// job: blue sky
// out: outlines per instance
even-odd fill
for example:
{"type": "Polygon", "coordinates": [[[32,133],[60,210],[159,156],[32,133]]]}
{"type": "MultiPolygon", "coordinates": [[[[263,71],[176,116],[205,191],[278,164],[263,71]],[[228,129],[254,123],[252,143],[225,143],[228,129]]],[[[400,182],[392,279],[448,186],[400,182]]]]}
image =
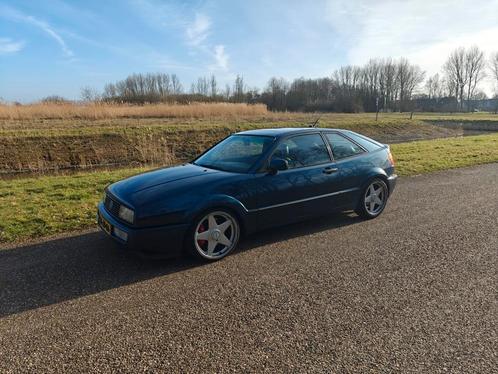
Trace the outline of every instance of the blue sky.
{"type": "Polygon", "coordinates": [[[407,57],[431,74],[437,72],[453,47],[476,44],[488,53],[498,49],[498,0],[460,0],[420,1],[317,0],[309,1],[285,0],[217,1],[211,0],[183,1],[162,0],[82,1],[57,0],[29,1],[18,0],[12,1],[0,0],[0,98],[28,102],[54,93],[77,100],[82,86],[89,86],[101,91],[105,83],[122,79],[132,72],[160,72],[177,73],[186,89],[199,76],[215,74],[221,87],[233,80],[236,74],[242,74],[248,87],[263,87],[271,75],[288,78],[328,76],[341,64],[362,64],[372,57],[407,57]]]}

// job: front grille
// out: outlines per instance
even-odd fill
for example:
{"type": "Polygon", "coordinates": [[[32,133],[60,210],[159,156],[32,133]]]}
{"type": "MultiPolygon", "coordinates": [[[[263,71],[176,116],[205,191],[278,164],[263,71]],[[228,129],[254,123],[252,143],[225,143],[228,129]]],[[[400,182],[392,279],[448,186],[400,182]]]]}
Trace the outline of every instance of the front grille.
{"type": "Polygon", "coordinates": [[[105,198],[104,205],[107,211],[112,215],[118,218],[119,218],[119,212],[120,206],[121,204],[114,198],[107,193],[105,198]]]}

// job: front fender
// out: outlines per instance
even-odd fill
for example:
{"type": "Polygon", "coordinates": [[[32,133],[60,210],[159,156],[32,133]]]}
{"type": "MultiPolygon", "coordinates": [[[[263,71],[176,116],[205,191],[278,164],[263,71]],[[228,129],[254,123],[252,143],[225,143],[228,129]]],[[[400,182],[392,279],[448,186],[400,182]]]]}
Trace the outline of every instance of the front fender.
{"type": "Polygon", "coordinates": [[[221,208],[227,209],[235,212],[242,221],[244,225],[246,217],[248,211],[244,204],[235,198],[231,196],[222,194],[217,194],[215,195],[211,195],[206,199],[202,200],[202,202],[191,212],[187,218],[190,222],[191,221],[202,212],[214,209],[221,208]]]}

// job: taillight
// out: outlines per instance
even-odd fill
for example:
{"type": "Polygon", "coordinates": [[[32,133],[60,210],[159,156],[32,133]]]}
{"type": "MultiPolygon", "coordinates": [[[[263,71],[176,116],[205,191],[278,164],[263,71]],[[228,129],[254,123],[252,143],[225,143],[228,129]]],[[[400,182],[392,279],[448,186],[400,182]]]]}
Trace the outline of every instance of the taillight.
{"type": "Polygon", "coordinates": [[[395,161],[391,152],[389,148],[388,151],[388,159],[392,167],[393,166],[394,168],[395,164],[395,161]]]}

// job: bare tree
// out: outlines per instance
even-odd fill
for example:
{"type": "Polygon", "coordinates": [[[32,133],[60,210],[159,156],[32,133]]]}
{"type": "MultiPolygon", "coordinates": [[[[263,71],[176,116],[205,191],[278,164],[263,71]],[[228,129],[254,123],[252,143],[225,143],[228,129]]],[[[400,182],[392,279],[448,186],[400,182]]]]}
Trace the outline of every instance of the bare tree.
{"type": "MultiPolygon", "coordinates": [[[[72,102],[61,96],[57,95],[49,95],[51,96],[47,96],[41,99],[40,102],[48,104],[66,104],[72,102]]],[[[14,104],[17,105],[17,104],[18,103],[14,104]]]]}
{"type": "Polygon", "coordinates": [[[172,94],[177,95],[181,94],[183,90],[182,84],[181,84],[179,79],[177,75],[176,74],[172,74],[171,77],[171,82],[172,94]]]}
{"type": "Polygon", "coordinates": [[[414,91],[417,87],[423,81],[425,73],[421,70],[419,66],[415,65],[411,65],[407,59],[401,58],[397,64],[397,82],[399,90],[400,111],[408,110],[407,105],[412,96],[414,91]]]}
{"type": "Polygon", "coordinates": [[[379,81],[380,96],[382,100],[382,106],[384,111],[392,108],[392,103],[395,99],[396,87],[396,65],[390,58],[382,61],[381,65],[379,81]]]}
{"type": "Polygon", "coordinates": [[[231,88],[229,84],[226,84],[224,94],[226,102],[227,101],[229,101],[231,97],[231,88]]]}
{"type": "Polygon", "coordinates": [[[479,82],[484,78],[485,74],[485,67],[486,63],[485,61],[484,54],[477,46],[473,46],[466,52],[465,57],[465,69],[468,77],[467,82],[467,108],[470,112],[470,100],[474,97],[474,93],[479,82]]]}
{"type": "Polygon", "coordinates": [[[340,88],[345,92],[350,94],[353,88],[354,84],[354,67],[350,65],[346,66],[341,66],[338,70],[334,72],[333,77],[337,83],[340,88]]]}
{"type": "Polygon", "coordinates": [[[210,81],[208,78],[204,77],[199,77],[196,83],[192,83],[191,88],[191,93],[193,94],[205,96],[207,97],[209,95],[210,87],[210,81]]]}
{"type": "MultiPolygon", "coordinates": [[[[341,67],[333,73],[329,91],[333,93],[333,97],[320,96],[322,102],[321,107],[345,112],[362,111],[372,111],[377,110],[377,104],[385,111],[393,108],[394,104],[398,102],[400,110],[405,110],[416,89],[423,79],[424,73],[418,66],[410,64],[405,58],[397,61],[389,59],[372,59],[364,67],[348,66],[341,67]],[[328,105],[322,105],[324,100],[333,101],[328,105]]],[[[292,85],[289,93],[293,96],[296,89],[296,80],[292,85]]],[[[309,98],[308,94],[303,93],[304,97],[309,98]]],[[[300,79],[304,82],[304,78],[300,79]]]]}
{"type": "Polygon", "coordinates": [[[440,79],[438,72],[436,74],[428,78],[425,84],[426,93],[427,93],[429,99],[435,99],[437,100],[444,96],[445,92],[444,86],[444,82],[440,79]]]}
{"type": "Polygon", "coordinates": [[[243,77],[239,75],[237,75],[234,84],[233,94],[235,102],[243,102],[244,98],[244,91],[245,89],[243,77]]]}
{"type": "Polygon", "coordinates": [[[286,95],[289,88],[288,82],[283,78],[278,78],[272,77],[269,81],[264,95],[266,99],[268,107],[273,110],[286,110],[286,95]]]}
{"type": "Polygon", "coordinates": [[[496,91],[497,97],[498,95],[498,52],[496,52],[491,55],[489,63],[491,71],[491,78],[493,79],[496,91]]]}
{"type": "Polygon", "coordinates": [[[208,96],[209,92],[209,82],[208,78],[204,77],[199,77],[197,83],[197,93],[202,95],[204,96],[208,96]]]}
{"type": "Polygon", "coordinates": [[[210,85],[211,97],[216,97],[217,93],[217,84],[216,77],[213,75],[211,75],[210,80],[210,85]]]}
{"type": "Polygon", "coordinates": [[[483,100],[487,100],[488,98],[488,97],[485,92],[479,89],[476,89],[472,97],[471,96],[471,100],[479,101],[483,100]]]}
{"type": "Polygon", "coordinates": [[[163,99],[171,94],[172,89],[171,88],[171,80],[169,74],[158,74],[157,77],[157,89],[160,96],[163,99]]]}
{"type": "Polygon", "coordinates": [[[91,87],[87,86],[86,86],[81,89],[81,93],[80,95],[82,100],[89,103],[92,102],[96,102],[100,100],[100,95],[97,90],[91,87]]]}
{"type": "Polygon", "coordinates": [[[495,113],[497,113],[498,111],[498,51],[491,55],[489,63],[490,67],[491,77],[493,81],[494,84],[496,104],[495,107],[495,113]]]}
{"type": "Polygon", "coordinates": [[[371,59],[364,68],[365,80],[365,87],[368,93],[372,96],[377,96],[379,87],[379,80],[381,69],[381,62],[375,59],[371,59]]]}
{"type": "MultiPolygon", "coordinates": [[[[113,83],[106,84],[102,96],[103,100],[111,101],[130,102],[139,103],[167,101],[170,95],[177,95],[181,94],[183,89],[177,75],[170,75],[162,73],[149,73],[147,74],[132,74],[123,80],[113,83]]],[[[82,92],[82,98],[87,98],[91,96],[89,89],[82,92]]]]}
{"type": "Polygon", "coordinates": [[[460,109],[463,109],[464,93],[465,87],[468,81],[468,76],[466,68],[466,59],[465,55],[466,53],[464,48],[460,47],[452,52],[445,63],[444,68],[446,79],[450,87],[455,90],[455,96],[460,105],[460,109]]]}

